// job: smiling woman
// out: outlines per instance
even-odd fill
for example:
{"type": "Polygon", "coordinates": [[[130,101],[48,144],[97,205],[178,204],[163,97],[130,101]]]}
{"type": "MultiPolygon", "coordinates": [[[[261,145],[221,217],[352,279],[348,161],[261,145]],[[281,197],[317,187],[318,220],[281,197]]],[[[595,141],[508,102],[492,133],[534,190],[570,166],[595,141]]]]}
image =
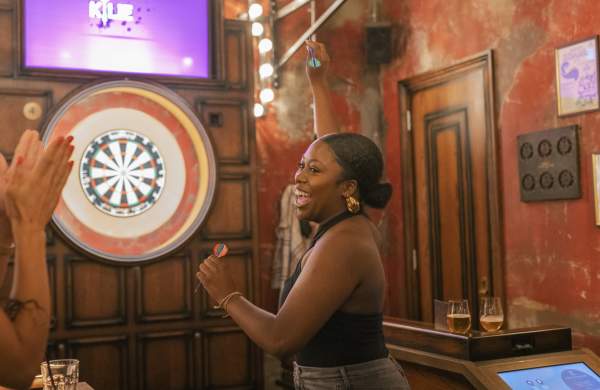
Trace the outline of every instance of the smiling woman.
{"type": "Polygon", "coordinates": [[[378,247],[380,240],[378,231],[363,211],[364,205],[379,208],[384,208],[391,196],[391,184],[380,182],[383,171],[383,159],[378,147],[367,137],[357,134],[339,133],[332,111],[326,79],[329,58],[322,44],[307,41],[311,60],[317,59],[321,66],[306,66],[315,102],[315,129],[319,138],[312,143],[302,157],[295,175],[295,193],[298,218],[319,223],[319,229],[291,277],[284,284],[281,295],[282,304],[278,313],[274,315],[258,308],[237,292],[224,263],[211,256],[199,266],[198,278],[211,297],[218,302],[227,299],[226,311],[255,343],[270,353],[282,357],[295,354],[294,382],[297,389],[359,388],[409,389],[408,383],[401,368],[389,355],[385,345],[382,329],[385,277],[378,247]]]}

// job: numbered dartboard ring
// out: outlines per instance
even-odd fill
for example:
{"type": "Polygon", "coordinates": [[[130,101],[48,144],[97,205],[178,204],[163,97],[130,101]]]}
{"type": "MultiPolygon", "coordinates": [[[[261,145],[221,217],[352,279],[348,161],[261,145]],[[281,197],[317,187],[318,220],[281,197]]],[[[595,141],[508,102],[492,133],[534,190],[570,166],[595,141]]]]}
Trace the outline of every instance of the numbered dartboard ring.
{"type": "Polygon", "coordinates": [[[73,135],[75,169],[72,171],[52,219],[53,224],[64,238],[86,254],[105,260],[124,262],[133,262],[153,260],[173,252],[185,244],[206,218],[214,196],[217,172],[214,154],[209,137],[194,113],[179,96],[162,86],[138,81],[120,80],[104,82],[85,87],[66,99],[52,116],[44,132],[44,143],[50,142],[54,137],[73,135]]]}

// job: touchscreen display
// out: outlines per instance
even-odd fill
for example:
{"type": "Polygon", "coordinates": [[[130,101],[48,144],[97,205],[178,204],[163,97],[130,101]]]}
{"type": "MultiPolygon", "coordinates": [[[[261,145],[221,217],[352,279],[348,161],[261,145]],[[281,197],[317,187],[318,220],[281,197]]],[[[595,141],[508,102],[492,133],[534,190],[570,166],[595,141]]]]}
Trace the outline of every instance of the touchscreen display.
{"type": "Polygon", "coordinates": [[[498,374],[509,387],[514,390],[600,390],[600,376],[583,363],[573,363],[571,364],[566,364],[542,367],[518,370],[499,372],[498,374]]]}
{"type": "Polygon", "coordinates": [[[210,77],[210,57],[209,0],[179,0],[175,1],[155,0],[57,0],[51,1],[25,0],[23,14],[23,34],[24,66],[29,69],[74,70],[135,73],[205,78],[210,77]]]}

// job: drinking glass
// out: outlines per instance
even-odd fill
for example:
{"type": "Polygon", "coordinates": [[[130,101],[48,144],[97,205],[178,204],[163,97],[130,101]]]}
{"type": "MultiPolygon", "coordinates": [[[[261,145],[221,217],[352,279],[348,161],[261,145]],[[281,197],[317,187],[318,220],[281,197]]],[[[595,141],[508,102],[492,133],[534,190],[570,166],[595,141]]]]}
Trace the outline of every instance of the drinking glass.
{"type": "Polygon", "coordinates": [[[75,359],[63,359],[59,360],[50,360],[49,364],[50,366],[48,370],[48,362],[41,363],[41,367],[43,386],[43,390],[76,390],[79,377],[79,360],[75,359]],[[52,375],[52,380],[50,376],[50,370],[52,375]]]}
{"type": "Polygon", "coordinates": [[[500,297],[484,297],[481,299],[480,310],[480,324],[483,330],[490,332],[494,332],[499,330],[502,326],[504,318],[503,313],[501,301],[500,297]]]}
{"type": "Polygon", "coordinates": [[[447,320],[448,328],[451,332],[464,334],[468,333],[471,327],[471,317],[469,309],[468,301],[464,299],[462,300],[452,300],[448,301],[448,305],[447,320]]]}

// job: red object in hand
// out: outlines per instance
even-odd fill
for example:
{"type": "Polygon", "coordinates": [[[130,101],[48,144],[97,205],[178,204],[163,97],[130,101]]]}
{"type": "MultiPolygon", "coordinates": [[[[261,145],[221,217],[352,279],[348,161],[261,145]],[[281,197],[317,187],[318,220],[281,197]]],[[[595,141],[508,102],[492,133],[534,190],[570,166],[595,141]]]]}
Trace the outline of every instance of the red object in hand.
{"type": "Polygon", "coordinates": [[[213,248],[213,255],[219,258],[226,256],[229,250],[228,246],[226,244],[222,243],[217,243],[213,248]]]}

